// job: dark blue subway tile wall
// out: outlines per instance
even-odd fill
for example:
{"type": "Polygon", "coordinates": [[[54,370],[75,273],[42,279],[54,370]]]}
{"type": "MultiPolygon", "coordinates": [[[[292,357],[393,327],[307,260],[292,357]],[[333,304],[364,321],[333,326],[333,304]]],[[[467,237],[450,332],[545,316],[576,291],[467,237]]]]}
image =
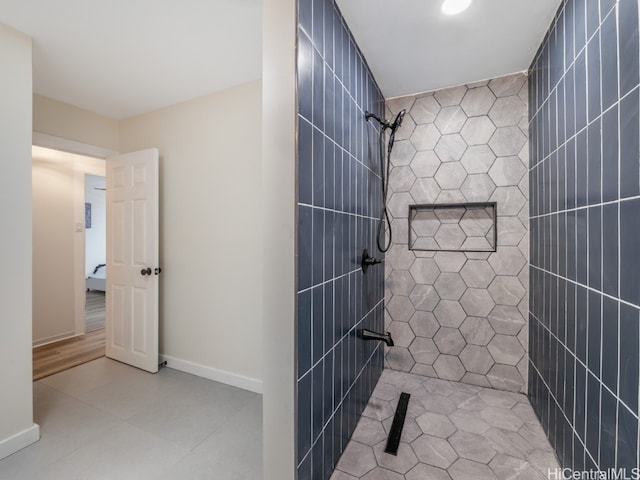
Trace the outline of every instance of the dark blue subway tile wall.
{"type": "Polygon", "coordinates": [[[640,310],[640,61],[638,0],[564,0],[529,70],[531,268],[530,273],[530,355],[529,396],[563,466],[575,470],[626,468],[628,473],[639,464],[638,449],[640,310]]]}
{"type": "Polygon", "coordinates": [[[384,269],[372,267],[364,276],[359,265],[362,250],[366,248],[377,257],[383,257],[375,248],[375,236],[381,204],[381,190],[377,142],[378,132],[373,124],[365,122],[364,111],[370,111],[381,117],[384,113],[384,99],[338,8],[332,0],[298,0],[297,96],[298,100],[297,319],[297,449],[298,479],[329,479],[383,370],[383,347],[377,342],[364,342],[360,337],[361,329],[384,330],[384,269]]]}

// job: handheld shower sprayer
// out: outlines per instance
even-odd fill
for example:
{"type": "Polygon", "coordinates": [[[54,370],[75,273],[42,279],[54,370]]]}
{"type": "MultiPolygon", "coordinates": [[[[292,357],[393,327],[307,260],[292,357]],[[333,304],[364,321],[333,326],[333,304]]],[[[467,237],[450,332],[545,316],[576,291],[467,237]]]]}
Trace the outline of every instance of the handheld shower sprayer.
{"type": "Polygon", "coordinates": [[[387,194],[390,170],[390,158],[397,130],[401,127],[406,112],[403,108],[396,116],[392,123],[385,120],[370,112],[365,112],[365,119],[368,120],[373,118],[381,125],[379,141],[380,150],[379,154],[380,158],[380,167],[382,186],[382,202],[383,202],[377,234],[377,243],[378,249],[382,252],[388,251],[392,242],[392,234],[391,223],[386,204],[387,202],[387,194]],[[386,130],[390,130],[390,133],[386,151],[386,169],[385,166],[385,151],[384,147],[386,130]],[[388,243],[385,242],[385,223],[389,234],[388,243]]]}
{"type": "Polygon", "coordinates": [[[403,108],[397,115],[394,121],[391,125],[391,131],[388,143],[387,153],[388,157],[387,160],[389,163],[392,148],[395,140],[395,136],[396,132],[402,124],[406,112],[403,108]]]}
{"type": "Polygon", "coordinates": [[[406,110],[402,109],[397,115],[391,127],[394,132],[400,127],[403,121],[406,111],[406,110]]]}

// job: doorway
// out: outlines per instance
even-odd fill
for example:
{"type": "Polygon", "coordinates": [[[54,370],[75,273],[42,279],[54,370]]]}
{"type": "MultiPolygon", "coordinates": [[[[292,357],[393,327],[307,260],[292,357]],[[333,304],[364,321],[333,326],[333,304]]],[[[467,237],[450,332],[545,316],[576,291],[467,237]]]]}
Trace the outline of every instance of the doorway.
{"type": "MultiPolygon", "coordinates": [[[[103,237],[102,242],[96,241],[97,249],[104,249],[105,225],[104,217],[105,201],[100,207],[100,195],[104,196],[104,191],[92,190],[97,194],[89,198],[96,206],[90,219],[95,228],[88,229],[85,216],[86,192],[86,176],[97,182],[105,176],[105,161],[51,149],[33,146],[32,153],[33,258],[33,344],[34,378],[41,378],[104,355],[104,292],[100,292],[102,299],[102,306],[93,301],[87,306],[86,280],[87,260],[85,232],[103,237]],[[87,307],[95,306],[93,313],[88,324],[87,307]]],[[[101,184],[96,183],[96,188],[104,188],[104,179],[101,184]]]]}
{"type": "Polygon", "coordinates": [[[153,148],[109,157],[109,161],[33,146],[32,200],[33,218],[33,319],[34,371],[38,360],[60,355],[77,358],[77,363],[59,362],[59,372],[92,359],[78,351],[69,356],[65,353],[70,343],[78,350],[77,340],[100,334],[104,340],[99,356],[105,355],[153,373],[158,371],[158,276],[162,270],[159,264],[158,221],[159,212],[158,183],[158,150],[153,148]],[[112,188],[112,198],[106,196],[107,182],[112,188]],[[93,304],[97,308],[87,312],[93,304]],[[58,349],[64,345],[63,353],[58,349]]]}
{"type": "Polygon", "coordinates": [[[104,329],[105,321],[106,273],[106,176],[85,174],[85,195],[84,199],[85,215],[84,235],[85,239],[85,284],[86,288],[85,301],[85,334],[104,329]]]}

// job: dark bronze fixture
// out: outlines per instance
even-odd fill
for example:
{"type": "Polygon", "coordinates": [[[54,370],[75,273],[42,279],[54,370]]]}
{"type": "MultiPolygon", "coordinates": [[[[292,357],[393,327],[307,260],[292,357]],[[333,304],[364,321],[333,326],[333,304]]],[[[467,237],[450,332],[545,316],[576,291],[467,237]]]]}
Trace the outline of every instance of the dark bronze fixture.
{"type": "Polygon", "coordinates": [[[378,259],[377,259],[369,255],[368,249],[364,249],[362,253],[361,267],[363,273],[366,273],[369,266],[381,263],[383,261],[378,259]]]}
{"type": "Polygon", "coordinates": [[[389,347],[395,346],[390,333],[388,331],[384,334],[376,332],[371,331],[365,328],[362,332],[362,340],[376,340],[385,342],[389,347]]]}

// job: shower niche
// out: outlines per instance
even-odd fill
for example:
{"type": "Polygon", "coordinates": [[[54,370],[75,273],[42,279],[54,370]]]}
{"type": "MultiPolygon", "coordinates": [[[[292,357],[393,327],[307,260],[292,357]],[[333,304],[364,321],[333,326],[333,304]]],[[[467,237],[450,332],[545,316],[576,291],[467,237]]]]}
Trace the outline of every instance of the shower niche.
{"type": "Polygon", "coordinates": [[[408,240],[408,246],[410,250],[425,251],[455,251],[478,252],[495,252],[497,244],[497,206],[496,202],[480,203],[441,204],[421,205],[409,205],[408,226],[409,233],[408,240]]]}

